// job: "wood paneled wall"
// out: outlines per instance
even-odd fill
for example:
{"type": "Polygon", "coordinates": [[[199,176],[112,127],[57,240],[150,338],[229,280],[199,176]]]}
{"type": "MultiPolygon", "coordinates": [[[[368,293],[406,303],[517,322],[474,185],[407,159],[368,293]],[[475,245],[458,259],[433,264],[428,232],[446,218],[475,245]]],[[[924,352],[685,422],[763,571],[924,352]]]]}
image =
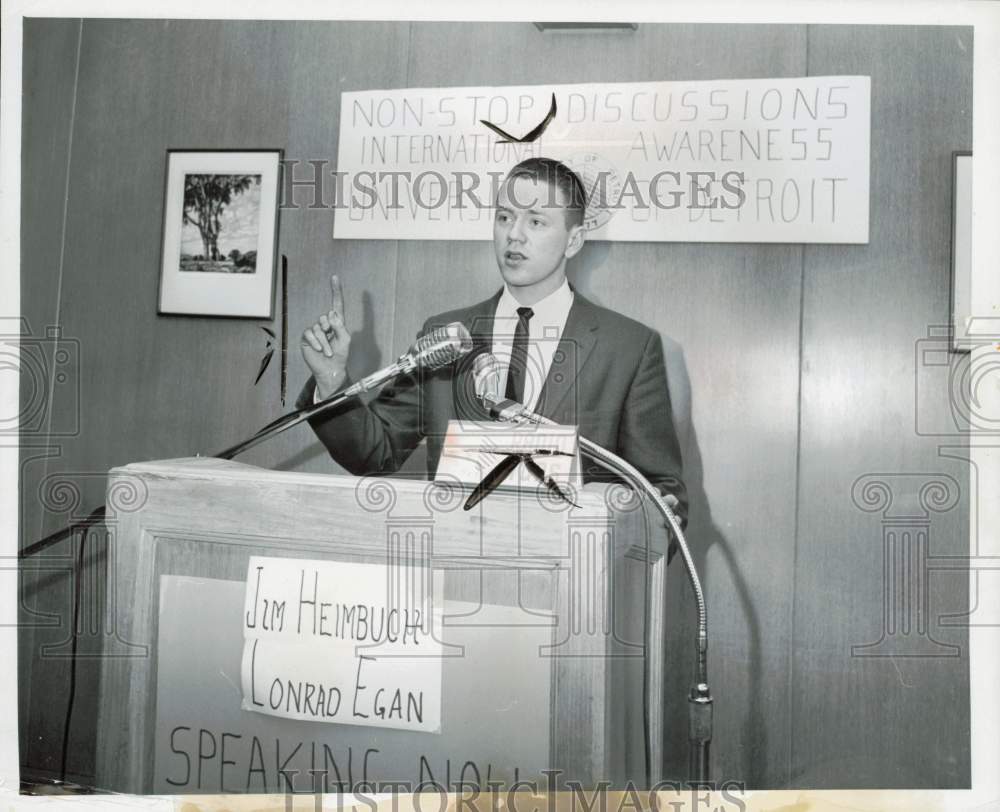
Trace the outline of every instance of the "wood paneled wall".
{"type": "MultiPolygon", "coordinates": [[[[942,473],[958,483],[957,503],[928,520],[932,555],[962,555],[966,550],[968,469],[913,429],[916,406],[940,421],[950,417],[946,387],[915,391],[916,342],[948,320],[952,150],[971,148],[972,29],[826,26],[641,25],[636,33],[542,34],[529,24],[29,20],[25,23],[22,310],[36,337],[56,323],[80,353],[50,397],[52,428],[80,425],[65,436],[28,433],[22,451],[22,541],[26,545],[102,499],[105,472],[116,464],[210,452],[236,441],[280,413],[277,365],[252,385],[265,342],[260,322],[155,316],[166,148],[281,148],[292,159],[336,161],[340,92],[375,88],[859,74],[872,76],[872,241],[866,246],[593,243],[573,264],[570,277],[586,296],[650,324],[663,334],[692,503],[689,537],[707,589],[711,628],[711,683],[717,698],[713,775],[757,787],[962,787],[969,781],[967,638],[962,629],[938,626],[939,614],[965,610],[968,589],[962,576],[934,574],[927,587],[933,637],[960,650],[957,657],[862,656],[883,630],[885,512],[864,512],[851,497],[864,475],[893,476],[896,503],[918,504],[923,480],[942,473]]],[[[483,299],[500,285],[489,243],[331,240],[332,212],[308,208],[309,192],[299,190],[300,209],[282,211],[279,249],[289,257],[289,406],[305,376],[296,336],[325,306],[330,272],[344,279],[354,372],[369,370],[405,349],[426,316],[483,299]]],[[[21,762],[38,774],[58,772],[68,681],[67,660],[41,648],[65,641],[72,596],[72,548],[67,544],[22,578],[21,762]]],[[[686,691],[691,675],[691,600],[677,559],[670,576],[668,775],[686,777],[686,691]]],[[[97,662],[80,665],[69,752],[69,777],[92,777],[97,662]]],[[[339,471],[303,427],[247,454],[248,463],[289,470],[339,471]]],[[[104,549],[92,542],[86,572],[101,573],[104,549]]],[[[99,646],[100,616],[80,644],[87,651],[99,646]]]]}

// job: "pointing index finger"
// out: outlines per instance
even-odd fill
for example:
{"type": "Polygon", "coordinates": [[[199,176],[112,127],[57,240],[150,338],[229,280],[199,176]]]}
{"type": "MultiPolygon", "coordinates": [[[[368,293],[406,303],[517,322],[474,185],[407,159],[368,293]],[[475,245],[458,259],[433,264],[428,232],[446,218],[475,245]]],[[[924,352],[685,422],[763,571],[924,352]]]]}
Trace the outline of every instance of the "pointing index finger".
{"type": "Polygon", "coordinates": [[[344,308],[342,286],[338,275],[335,274],[331,276],[332,300],[333,305],[332,309],[342,317],[344,314],[344,308]]]}

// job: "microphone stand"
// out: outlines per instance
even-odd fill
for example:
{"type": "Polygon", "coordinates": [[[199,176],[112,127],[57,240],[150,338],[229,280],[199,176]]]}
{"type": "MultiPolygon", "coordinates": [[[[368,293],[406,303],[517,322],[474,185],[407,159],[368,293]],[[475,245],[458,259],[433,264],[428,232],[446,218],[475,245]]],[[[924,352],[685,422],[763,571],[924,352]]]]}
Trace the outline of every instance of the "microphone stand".
{"type": "MultiPolygon", "coordinates": [[[[437,329],[419,338],[415,346],[388,366],[369,375],[338,393],[305,409],[296,410],[267,425],[252,436],[237,444],[210,456],[228,460],[278,434],[320,413],[339,406],[349,399],[375,388],[400,374],[408,374],[423,366],[434,368],[452,362],[472,349],[472,340],[462,323],[455,322],[437,329]]],[[[20,551],[19,560],[27,559],[82,530],[86,530],[102,521],[106,514],[106,505],[101,505],[83,520],[75,522],[20,551]]]]}
{"type": "MultiPolygon", "coordinates": [[[[264,427],[248,438],[219,452],[207,456],[221,459],[230,460],[249,449],[294,426],[316,415],[338,407],[358,394],[384,382],[384,375],[377,373],[337,393],[304,409],[292,411],[264,427]],[[375,378],[383,378],[383,381],[376,382],[375,378]]],[[[75,522],[52,534],[30,545],[19,553],[19,559],[24,560],[37,554],[82,530],[85,530],[103,521],[106,514],[106,505],[102,504],[81,521],[75,522]]]]}
{"type": "Polygon", "coordinates": [[[293,427],[314,416],[340,406],[361,392],[365,391],[375,385],[362,387],[362,381],[306,408],[294,411],[265,426],[255,434],[239,443],[210,456],[219,459],[229,460],[249,449],[293,427]]]}
{"type": "Polygon", "coordinates": [[[455,357],[441,356],[442,351],[426,346],[421,353],[420,340],[412,352],[405,353],[390,365],[367,376],[329,397],[306,408],[292,412],[267,425],[251,437],[212,456],[227,460],[318,414],[337,407],[354,397],[377,388],[399,375],[413,373],[424,364],[433,368],[444,362],[450,362],[471,349],[471,341],[463,325],[452,324],[429,334],[423,340],[440,337],[440,330],[458,328],[456,339],[462,342],[462,350],[450,346],[446,349],[456,353],[455,357]],[[431,355],[425,355],[430,350],[431,355]]]}
{"type": "MultiPolygon", "coordinates": [[[[707,612],[702,586],[691,554],[677,519],[659,491],[633,466],[622,458],[580,435],[579,440],[582,450],[590,457],[632,484],[634,490],[646,494],[652,501],[675,536],[696,601],[698,619],[696,645],[696,679],[688,694],[689,722],[689,771],[692,781],[702,783],[708,782],[710,773],[709,756],[713,725],[713,700],[708,683],[707,655],[708,649],[707,612]]],[[[554,421],[531,412],[508,401],[499,401],[486,397],[484,400],[493,418],[511,422],[526,422],[538,425],[555,425],[554,421]]]]}
{"type": "MultiPolygon", "coordinates": [[[[472,340],[462,323],[453,323],[422,336],[412,350],[398,358],[394,363],[329,397],[304,409],[296,410],[272,422],[247,439],[210,456],[227,460],[316,415],[335,408],[352,398],[377,387],[400,374],[411,373],[421,366],[435,368],[454,361],[472,349],[472,340]]],[[[77,585],[72,624],[72,632],[74,655],[71,666],[69,709],[65,721],[61,773],[57,784],[65,784],[68,735],[75,693],[75,656],[80,596],[79,582],[83,559],[83,552],[89,528],[103,521],[108,507],[103,503],[80,522],[75,522],[20,551],[17,559],[24,561],[82,530],[76,570],[77,585]]]]}

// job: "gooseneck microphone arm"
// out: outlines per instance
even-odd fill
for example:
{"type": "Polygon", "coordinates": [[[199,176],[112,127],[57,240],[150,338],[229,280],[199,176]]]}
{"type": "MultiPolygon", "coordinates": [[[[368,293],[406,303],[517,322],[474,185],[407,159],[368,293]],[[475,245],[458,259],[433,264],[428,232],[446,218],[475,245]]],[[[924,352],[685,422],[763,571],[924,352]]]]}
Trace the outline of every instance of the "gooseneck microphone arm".
{"type": "Polygon", "coordinates": [[[581,448],[591,457],[638,486],[649,496],[672,530],[678,545],[695,598],[697,610],[696,667],[696,680],[689,693],[689,772],[693,781],[709,781],[709,753],[713,724],[713,700],[708,683],[707,655],[708,649],[707,613],[702,586],[694,562],[677,518],[660,493],[640,472],[622,458],[581,436],[580,440],[581,448]]]}
{"type": "MultiPolygon", "coordinates": [[[[402,374],[411,374],[418,369],[434,369],[450,364],[472,350],[472,338],[463,324],[455,322],[429,332],[417,340],[413,346],[393,363],[330,397],[302,409],[293,411],[279,418],[241,442],[209,456],[220,459],[229,460],[314,416],[336,408],[348,401],[402,374]]],[[[19,559],[26,559],[77,533],[103,521],[107,506],[101,505],[84,519],[76,522],[30,545],[19,553],[19,559]]]]}
{"type": "MultiPolygon", "coordinates": [[[[636,468],[622,458],[580,435],[579,440],[582,451],[606,468],[630,482],[636,490],[646,494],[652,501],[672,531],[677,542],[695,598],[697,610],[696,667],[696,680],[689,693],[689,769],[692,781],[709,781],[709,753],[713,722],[712,718],[713,700],[708,683],[707,653],[708,649],[707,612],[702,585],[689,549],[677,518],[660,493],[636,468]]],[[[485,391],[480,391],[480,396],[494,419],[508,422],[541,425],[557,425],[554,421],[530,411],[521,404],[496,397],[494,387],[487,386],[485,391]]],[[[476,372],[492,372],[488,364],[479,364],[476,372]]]]}

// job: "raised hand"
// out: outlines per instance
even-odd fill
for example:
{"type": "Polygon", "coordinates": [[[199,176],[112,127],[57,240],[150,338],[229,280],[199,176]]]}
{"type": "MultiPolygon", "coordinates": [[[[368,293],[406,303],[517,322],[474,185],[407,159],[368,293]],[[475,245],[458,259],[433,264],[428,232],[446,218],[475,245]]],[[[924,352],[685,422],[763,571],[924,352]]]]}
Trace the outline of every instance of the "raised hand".
{"type": "Polygon", "coordinates": [[[317,392],[320,399],[326,399],[342,386],[345,379],[351,336],[345,325],[342,287],[338,275],[332,275],[330,280],[332,291],[332,308],[302,333],[301,352],[316,381],[317,392]]]}

